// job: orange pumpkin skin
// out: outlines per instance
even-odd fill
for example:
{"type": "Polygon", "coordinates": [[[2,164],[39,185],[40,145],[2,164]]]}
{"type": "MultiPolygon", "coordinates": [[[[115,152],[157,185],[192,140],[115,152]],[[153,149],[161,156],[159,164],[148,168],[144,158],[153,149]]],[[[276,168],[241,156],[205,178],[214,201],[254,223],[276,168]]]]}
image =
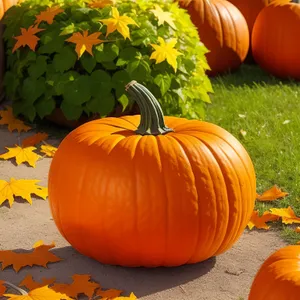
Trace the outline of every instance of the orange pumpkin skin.
{"type": "Polygon", "coordinates": [[[248,300],[299,300],[300,290],[300,246],[293,245],[282,248],[271,255],[263,264],[260,268],[252,284],[248,300]]]}
{"type": "Polygon", "coordinates": [[[4,14],[8,9],[14,5],[16,5],[18,2],[18,0],[0,0],[0,20],[1,20],[4,14]]]}
{"type": "Polygon", "coordinates": [[[256,192],[255,172],[250,157],[238,140],[225,130],[213,124],[172,117],[165,117],[166,125],[173,128],[175,132],[157,136],[144,136],[134,133],[140,121],[140,116],[125,116],[118,118],[105,118],[85,123],[67,135],[58,148],[50,167],[48,187],[49,191],[49,202],[54,220],[60,232],[71,245],[80,252],[103,263],[116,265],[153,267],[162,266],[175,266],[199,262],[226,251],[235,243],[244,230],[253,210],[256,192]]]}
{"type": "Polygon", "coordinates": [[[258,16],[254,25],[252,36],[252,50],[255,61],[264,69],[274,75],[283,78],[291,77],[300,80],[300,57],[299,53],[300,41],[299,35],[300,21],[300,4],[294,3],[288,3],[290,4],[276,5],[273,4],[263,9],[258,16]]]}
{"type": "Polygon", "coordinates": [[[224,0],[196,0],[192,1],[188,0],[179,1],[180,6],[187,9],[190,15],[192,21],[197,28],[201,40],[210,52],[206,54],[207,60],[211,70],[207,73],[212,76],[232,70],[237,69],[245,59],[249,48],[249,32],[247,23],[241,12],[232,4],[224,0]]]}

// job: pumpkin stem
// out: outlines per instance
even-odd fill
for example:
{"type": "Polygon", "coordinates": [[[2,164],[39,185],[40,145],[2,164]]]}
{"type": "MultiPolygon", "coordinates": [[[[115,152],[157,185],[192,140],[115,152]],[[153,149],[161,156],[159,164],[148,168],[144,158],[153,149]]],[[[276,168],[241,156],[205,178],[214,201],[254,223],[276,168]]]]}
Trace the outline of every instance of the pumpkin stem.
{"type": "Polygon", "coordinates": [[[129,95],[138,105],[140,109],[141,113],[141,119],[136,133],[142,135],[162,135],[174,131],[173,129],[169,128],[165,125],[164,119],[164,115],[160,105],[158,101],[152,93],[144,86],[133,80],[127,84],[125,88],[129,95]]]}
{"type": "Polygon", "coordinates": [[[24,290],[9,282],[5,281],[4,280],[4,285],[5,285],[13,289],[18,292],[22,295],[28,295],[28,293],[24,290]]]}

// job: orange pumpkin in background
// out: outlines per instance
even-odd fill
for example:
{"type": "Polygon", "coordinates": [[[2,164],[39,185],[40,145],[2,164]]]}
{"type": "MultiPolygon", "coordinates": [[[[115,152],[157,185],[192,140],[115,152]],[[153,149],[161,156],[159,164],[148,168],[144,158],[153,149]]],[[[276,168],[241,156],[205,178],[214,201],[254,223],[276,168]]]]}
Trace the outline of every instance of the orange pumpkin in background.
{"type": "Polygon", "coordinates": [[[272,4],[266,7],[261,11],[256,20],[253,28],[252,39],[252,50],[255,61],[264,69],[275,76],[283,78],[289,78],[289,77],[300,80],[300,26],[300,4],[294,0],[295,3],[281,4],[272,4]]]}
{"type": "Polygon", "coordinates": [[[242,63],[246,57],[249,47],[249,32],[246,20],[240,11],[230,2],[223,0],[179,0],[179,4],[182,8],[186,8],[190,15],[192,21],[198,30],[201,40],[210,52],[206,54],[207,60],[212,71],[206,72],[210,75],[215,75],[238,68],[242,63]]]}
{"type": "Polygon", "coordinates": [[[280,249],[271,255],[263,264],[256,275],[252,284],[248,300],[300,300],[300,246],[296,245],[292,245],[280,249]]]}
{"type": "Polygon", "coordinates": [[[1,20],[4,14],[8,9],[14,5],[16,5],[18,2],[18,0],[0,0],[0,20],[1,20]]]}
{"type": "Polygon", "coordinates": [[[141,115],[104,118],[85,123],[68,134],[59,146],[52,161],[48,178],[49,201],[53,218],[60,232],[71,245],[80,252],[103,263],[126,266],[143,266],[147,267],[168,266],[196,263],[224,252],[236,242],[244,230],[251,216],[256,196],[256,182],[254,168],[249,155],[237,139],[225,130],[211,123],[174,117],[164,117],[158,101],[145,87],[132,81],[127,87],[128,93],[140,106],[141,115]]]}

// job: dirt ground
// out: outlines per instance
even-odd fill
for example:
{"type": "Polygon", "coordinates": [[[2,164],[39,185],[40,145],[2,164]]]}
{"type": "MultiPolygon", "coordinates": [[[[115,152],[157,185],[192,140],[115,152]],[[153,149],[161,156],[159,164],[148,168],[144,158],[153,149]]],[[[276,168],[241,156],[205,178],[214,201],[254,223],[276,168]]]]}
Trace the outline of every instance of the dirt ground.
{"type": "MultiPolygon", "coordinates": [[[[48,269],[41,267],[27,267],[16,273],[10,267],[0,272],[0,280],[9,281],[17,285],[27,274],[31,274],[36,281],[45,278],[56,277],[57,282],[71,282],[72,274],[90,274],[94,280],[100,283],[103,288],[114,288],[124,290],[127,296],[132,291],[139,299],[158,300],[194,300],[234,300],[247,299],[250,286],[255,274],[262,263],[273,251],[285,245],[277,233],[273,231],[266,232],[262,231],[246,231],[241,238],[231,250],[222,255],[202,263],[174,268],[158,268],[154,269],[136,268],[125,268],[113,266],[103,265],[76,252],[59,234],[52,219],[47,201],[34,198],[32,207],[23,201],[16,201],[10,209],[5,205],[0,206],[0,249],[30,249],[36,241],[42,239],[46,244],[55,241],[56,245],[53,252],[61,257],[63,261],[47,265],[48,269]]],[[[11,161],[0,160],[0,179],[8,180],[12,177],[19,179],[41,179],[40,184],[46,186],[48,171],[51,159],[45,158],[37,162],[37,168],[28,167],[24,164],[17,166],[11,161]]],[[[0,131],[0,154],[5,152],[4,146],[12,146],[18,142],[17,133],[11,133],[2,125],[0,131]]],[[[22,133],[22,138],[29,135],[32,133],[22,133]]],[[[60,141],[48,141],[57,145],[60,141]]]]}

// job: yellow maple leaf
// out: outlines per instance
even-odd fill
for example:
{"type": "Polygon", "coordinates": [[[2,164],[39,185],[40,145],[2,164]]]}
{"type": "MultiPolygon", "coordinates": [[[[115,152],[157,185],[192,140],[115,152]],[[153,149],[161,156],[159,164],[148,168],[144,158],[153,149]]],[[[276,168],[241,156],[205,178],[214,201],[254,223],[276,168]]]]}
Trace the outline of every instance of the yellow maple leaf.
{"type": "Polygon", "coordinates": [[[17,180],[14,178],[10,178],[10,181],[0,180],[0,205],[4,203],[4,201],[8,200],[10,208],[14,201],[14,196],[21,197],[27,201],[32,204],[31,194],[35,194],[35,195],[40,197],[45,200],[48,195],[48,188],[37,185],[40,180],[31,180],[21,179],[17,180]]]}
{"type": "Polygon", "coordinates": [[[176,29],[176,25],[174,23],[174,18],[172,17],[172,13],[164,11],[162,9],[159,5],[155,5],[155,9],[150,10],[155,16],[158,20],[158,24],[159,26],[164,24],[165,22],[170,25],[173,29],[176,29]]]}
{"type": "Polygon", "coordinates": [[[247,225],[250,230],[251,230],[255,227],[259,229],[263,229],[268,230],[270,227],[266,222],[278,220],[279,218],[279,217],[267,211],[261,216],[259,216],[259,211],[257,210],[258,211],[253,211],[251,218],[247,225]]]}
{"type": "Polygon", "coordinates": [[[128,25],[134,25],[138,26],[138,24],[131,18],[127,16],[120,16],[118,9],[116,7],[112,7],[112,18],[104,19],[100,20],[103,24],[107,26],[107,30],[106,35],[107,36],[111,33],[117,30],[124,38],[125,40],[126,38],[130,39],[130,34],[129,30],[128,25]]]}
{"type": "Polygon", "coordinates": [[[261,195],[257,194],[257,200],[262,201],[271,201],[276,200],[280,198],[286,197],[289,194],[286,192],[284,192],[279,188],[275,185],[273,187],[267,190],[261,195]]]}
{"type": "Polygon", "coordinates": [[[282,223],[286,224],[299,223],[300,223],[300,218],[295,215],[295,213],[291,207],[290,206],[287,208],[271,208],[270,210],[273,215],[276,215],[282,218],[282,223]]]}
{"type": "Polygon", "coordinates": [[[107,6],[115,5],[116,4],[116,0],[99,0],[97,1],[98,0],[94,1],[90,3],[89,2],[89,7],[94,8],[103,8],[107,6]]]}
{"type": "Polygon", "coordinates": [[[37,160],[41,157],[39,155],[32,151],[37,149],[37,148],[32,146],[23,148],[17,145],[14,145],[16,146],[11,148],[9,147],[4,147],[9,151],[5,153],[0,155],[0,158],[5,160],[13,158],[17,159],[16,160],[17,165],[19,165],[22,163],[26,162],[31,166],[35,168],[37,160]]]}
{"type": "Polygon", "coordinates": [[[133,294],[135,293],[131,293],[129,297],[123,296],[117,297],[113,299],[116,300],[123,300],[127,299],[130,300],[134,300],[139,299],[133,294]]]}
{"type": "Polygon", "coordinates": [[[0,110],[0,117],[1,117],[0,121],[0,125],[8,125],[8,129],[11,133],[13,130],[17,130],[20,134],[21,131],[25,131],[26,132],[32,128],[24,124],[24,122],[16,118],[15,117],[13,114],[12,107],[6,106],[6,110],[0,110]]]}
{"type": "Polygon", "coordinates": [[[45,154],[49,157],[53,157],[55,153],[57,150],[57,148],[49,144],[44,144],[46,145],[42,145],[41,148],[41,152],[45,154]]]}
{"type": "Polygon", "coordinates": [[[150,59],[154,59],[156,60],[156,64],[160,63],[166,60],[173,68],[176,73],[177,67],[177,56],[182,55],[184,55],[177,50],[178,49],[173,49],[177,42],[177,39],[173,38],[167,43],[160,37],[158,37],[158,42],[159,40],[160,45],[152,44],[150,45],[156,50],[151,54],[150,59]]]}
{"type": "Polygon", "coordinates": [[[75,50],[78,56],[78,60],[82,55],[86,51],[93,56],[92,47],[103,42],[104,41],[97,38],[100,36],[101,32],[96,32],[89,35],[87,30],[84,30],[82,35],[80,32],[76,32],[69,38],[65,40],[67,41],[76,44],[75,50]]]}
{"type": "Polygon", "coordinates": [[[49,7],[44,11],[40,12],[40,14],[36,16],[36,19],[35,24],[39,25],[42,21],[46,21],[48,24],[52,24],[55,16],[60,13],[64,12],[64,9],[62,9],[58,6],[52,6],[54,7],[49,7]]]}

